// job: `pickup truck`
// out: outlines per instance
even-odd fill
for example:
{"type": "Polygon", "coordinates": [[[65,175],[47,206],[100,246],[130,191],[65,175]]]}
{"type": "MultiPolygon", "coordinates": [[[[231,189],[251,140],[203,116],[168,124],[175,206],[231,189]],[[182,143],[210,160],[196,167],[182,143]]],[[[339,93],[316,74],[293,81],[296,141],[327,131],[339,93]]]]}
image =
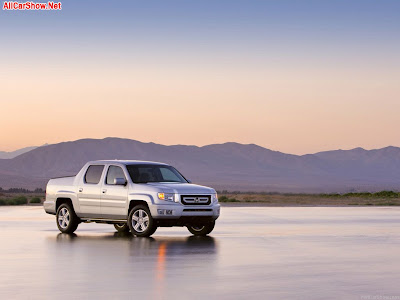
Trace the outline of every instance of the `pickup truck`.
{"type": "Polygon", "coordinates": [[[105,160],[88,162],[76,176],[50,179],[46,188],[46,199],[44,203],[44,209],[46,213],[56,215],[56,222],[59,230],[64,233],[73,233],[81,222],[91,222],[113,224],[117,232],[130,232],[137,237],[147,237],[153,234],[158,227],[186,226],[193,235],[207,235],[212,231],[215,225],[215,220],[220,216],[220,208],[216,191],[208,187],[193,184],[172,166],[163,163],[140,161],[105,160]]]}

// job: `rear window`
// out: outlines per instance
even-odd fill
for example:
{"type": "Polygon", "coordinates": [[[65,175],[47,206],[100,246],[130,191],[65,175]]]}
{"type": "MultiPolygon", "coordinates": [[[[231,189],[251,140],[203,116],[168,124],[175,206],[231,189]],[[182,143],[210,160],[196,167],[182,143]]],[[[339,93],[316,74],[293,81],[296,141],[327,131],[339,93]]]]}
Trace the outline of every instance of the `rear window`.
{"type": "Polygon", "coordinates": [[[85,182],[91,184],[98,184],[101,178],[102,173],[104,168],[104,165],[91,165],[87,170],[86,174],[85,175],[85,182]]]}

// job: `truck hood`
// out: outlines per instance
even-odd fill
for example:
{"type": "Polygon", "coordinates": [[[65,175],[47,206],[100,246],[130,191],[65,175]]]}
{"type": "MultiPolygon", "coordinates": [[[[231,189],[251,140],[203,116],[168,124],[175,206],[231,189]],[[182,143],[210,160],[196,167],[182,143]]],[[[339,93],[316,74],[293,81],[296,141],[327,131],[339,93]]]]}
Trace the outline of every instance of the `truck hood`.
{"type": "Polygon", "coordinates": [[[151,186],[157,188],[166,193],[187,194],[214,194],[217,192],[212,188],[194,184],[182,183],[147,183],[148,186],[151,186]]]}

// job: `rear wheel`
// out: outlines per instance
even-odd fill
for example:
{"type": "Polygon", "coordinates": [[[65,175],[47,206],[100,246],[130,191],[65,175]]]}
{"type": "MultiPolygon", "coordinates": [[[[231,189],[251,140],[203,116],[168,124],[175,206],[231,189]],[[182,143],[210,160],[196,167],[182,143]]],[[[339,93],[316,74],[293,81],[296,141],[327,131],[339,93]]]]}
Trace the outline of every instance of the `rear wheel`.
{"type": "Polygon", "coordinates": [[[77,228],[80,222],[78,217],[75,213],[72,207],[68,204],[64,203],[65,204],[61,204],[57,210],[56,217],[57,225],[59,230],[63,233],[73,233],[77,228]]]}
{"type": "Polygon", "coordinates": [[[212,221],[212,222],[204,224],[198,225],[193,225],[187,226],[188,229],[193,235],[198,236],[204,236],[210,233],[211,233],[214,228],[215,224],[215,221],[212,221]]]}
{"type": "Polygon", "coordinates": [[[149,210],[147,206],[141,205],[137,205],[130,211],[128,219],[128,225],[130,230],[133,235],[140,237],[149,237],[155,232],[157,228],[149,210]]]}
{"type": "Polygon", "coordinates": [[[117,223],[119,224],[114,224],[115,229],[119,232],[124,233],[126,233],[130,231],[130,230],[127,223],[117,223]]]}

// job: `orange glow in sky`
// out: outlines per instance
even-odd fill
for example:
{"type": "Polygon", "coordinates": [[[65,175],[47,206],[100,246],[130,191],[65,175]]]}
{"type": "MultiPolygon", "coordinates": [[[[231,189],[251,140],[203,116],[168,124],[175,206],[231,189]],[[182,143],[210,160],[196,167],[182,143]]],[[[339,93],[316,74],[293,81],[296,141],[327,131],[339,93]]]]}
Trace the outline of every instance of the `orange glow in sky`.
{"type": "MultiPolygon", "coordinates": [[[[87,138],[119,137],[169,145],[176,144],[204,145],[225,142],[254,143],[267,148],[289,153],[302,154],[334,149],[363,147],[368,149],[400,145],[400,63],[398,35],[400,22],[390,7],[363,4],[363,14],[354,14],[360,7],[347,3],[324,3],[298,8],[262,1],[248,5],[227,7],[213,2],[212,11],[207,5],[191,4],[181,8],[186,14],[177,14],[174,7],[136,3],[134,8],[91,6],[85,14],[85,4],[65,4],[61,12],[1,12],[0,27],[2,34],[2,54],[0,58],[0,151],[9,151],[24,147],[87,138]]],[[[129,2],[120,5],[135,5],[129,2]]]]}

